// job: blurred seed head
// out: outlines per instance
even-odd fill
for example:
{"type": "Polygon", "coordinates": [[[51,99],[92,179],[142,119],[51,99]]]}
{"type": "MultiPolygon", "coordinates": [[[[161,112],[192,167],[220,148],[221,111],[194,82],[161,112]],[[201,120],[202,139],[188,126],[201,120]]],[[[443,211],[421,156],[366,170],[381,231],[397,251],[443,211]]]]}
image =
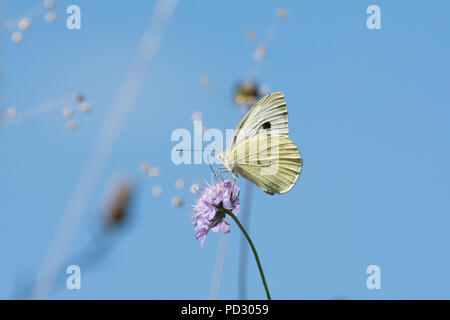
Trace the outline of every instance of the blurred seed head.
{"type": "Polygon", "coordinates": [[[210,91],[212,90],[212,86],[209,75],[205,74],[204,74],[200,76],[200,84],[206,89],[204,90],[210,91]]]}
{"type": "Polygon", "coordinates": [[[21,42],[22,42],[23,38],[23,37],[22,33],[17,31],[18,32],[14,32],[11,37],[12,42],[17,43],[17,44],[21,42]]]}
{"type": "Polygon", "coordinates": [[[241,83],[236,86],[234,100],[237,105],[243,105],[250,106],[254,104],[258,98],[259,97],[259,93],[258,86],[256,83],[252,82],[244,82],[246,83],[241,83]]]}
{"type": "Polygon", "coordinates": [[[288,10],[281,8],[277,8],[276,11],[276,15],[281,19],[285,19],[287,18],[289,14],[288,10]]]}
{"type": "Polygon", "coordinates": [[[149,176],[154,178],[155,177],[159,176],[160,172],[159,168],[155,167],[150,167],[147,172],[148,172],[149,176]]]}
{"type": "Polygon", "coordinates": [[[256,38],[256,34],[254,30],[251,30],[247,31],[247,37],[250,41],[254,41],[256,38]]]}
{"type": "Polygon", "coordinates": [[[201,121],[203,117],[203,116],[202,112],[198,111],[194,111],[191,117],[192,121],[201,121]]]}
{"type": "Polygon", "coordinates": [[[73,114],[73,112],[72,108],[68,107],[64,107],[63,110],[62,114],[65,119],[69,119],[72,118],[73,114]]]}
{"type": "Polygon", "coordinates": [[[181,207],[183,204],[183,199],[177,196],[175,197],[173,197],[171,201],[171,204],[176,207],[181,207]]]}
{"type": "Polygon", "coordinates": [[[177,180],[176,179],[175,186],[177,189],[181,189],[184,188],[184,187],[186,183],[184,179],[181,178],[177,180]]]}
{"type": "Polygon", "coordinates": [[[152,192],[153,196],[157,197],[161,196],[161,195],[163,191],[162,187],[160,185],[156,185],[152,187],[152,192]]]}
{"type": "Polygon", "coordinates": [[[200,185],[198,184],[192,184],[190,188],[190,192],[193,194],[198,194],[200,191],[200,185]]]}
{"type": "Polygon", "coordinates": [[[200,77],[200,82],[202,85],[206,85],[210,83],[210,78],[208,74],[202,74],[200,77]]]}
{"type": "Polygon", "coordinates": [[[126,219],[129,214],[129,206],[131,198],[133,191],[133,185],[128,181],[120,181],[115,187],[113,191],[109,201],[107,205],[106,216],[106,224],[109,226],[117,226],[123,223],[126,219]]]}
{"type": "Polygon", "coordinates": [[[83,94],[80,93],[76,95],[75,98],[76,102],[81,103],[85,100],[85,98],[83,94]]]}
{"type": "Polygon", "coordinates": [[[203,125],[201,127],[199,126],[194,126],[194,133],[197,135],[203,135],[207,128],[203,125]]]}
{"type": "Polygon", "coordinates": [[[79,126],[78,121],[74,120],[69,120],[67,123],[68,130],[69,129],[73,131],[77,130],[79,126]]]}
{"type": "Polygon", "coordinates": [[[255,51],[253,55],[254,59],[259,60],[263,59],[265,57],[267,49],[265,45],[260,45],[255,51]]]}
{"type": "Polygon", "coordinates": [[[141,163],[140,166],[141,171],[148,173],[146,172],[148,172],[150,168],[150,164],[146,163],[141,163]]]}
{"type": "Polygon", "coordinates": [[[47,12],[44,17],[45,22],[50,23],[52,23],[56,21],[57,17],[57,16],[56,12],[52,11],[48,12],[47,12]]]}
{"type": "Polygon", "coordinates": [[[52,0],[45,0],[44,3],[45,8],[49,9],[53,9],[55,6],[54,1],[52,0]]]}
{"type": "Polygon", "coordinates": [[[92,106],[90,102],[85,101],[80,104],[79,109],[83,112],[88,112],[92,110],[92,106]]]}
{"type": "Polygon", "coordinates": [[[31,25],[32,21],[30,18],[26,17],[19,20],[18,25],[17,25],[20,30],[24,31],[28,29],[31,25]]]}
{"type": "Polygon", "coordinates": [[[6,110],[6,114],[9,119],[15,118],[17,114],[17,109],[14,107],[10,107],[6,110]]]}

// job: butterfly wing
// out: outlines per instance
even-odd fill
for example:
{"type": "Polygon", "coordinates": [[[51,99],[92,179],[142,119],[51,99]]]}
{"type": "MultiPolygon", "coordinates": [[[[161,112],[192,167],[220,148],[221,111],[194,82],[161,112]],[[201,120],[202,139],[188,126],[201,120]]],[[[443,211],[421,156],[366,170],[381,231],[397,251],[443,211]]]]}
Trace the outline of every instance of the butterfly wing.
{"type": "Polygon", "coordinates": [[[230,151],[245,140],[260,133],[269,134],[274,133],[280,135],[289,136],[288,121],[288,114],[284,95],[280,92],[276,92],[265,96],[258,101],[248,112],[238,125],[232,136],[229,144],[227,150],[230,151]]]}
{"type": "Polygon", "coordinates": [[[290,191],[296,182],[300,174],[302,167],[302,160],[299,151],[294,143],[287,137],[283,135],[270,135],[262,134],[251,137],[238,145],[229,153],[228,162],[232,163],[238,174],[249,180],[266,192],[272,194],[281,194],[290,191]]]}

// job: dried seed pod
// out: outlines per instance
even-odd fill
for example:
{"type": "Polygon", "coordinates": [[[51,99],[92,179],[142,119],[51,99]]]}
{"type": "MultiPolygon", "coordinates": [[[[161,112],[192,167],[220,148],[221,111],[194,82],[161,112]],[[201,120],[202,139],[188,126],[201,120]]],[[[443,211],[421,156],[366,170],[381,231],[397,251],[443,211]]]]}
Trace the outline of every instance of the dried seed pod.
{"type": "Polygon", "coordinates": [[[80,93],[76,95],[75,98],[76,102],[81,103],[85,100],[85,98],[83,94],[80,93]]]}
{"type": "Polygon", "coordinates": [[[117,185],[107,206],[106,215],[106,224],[109,226],[116,226],[122,224],[125,220],[129,214],[129,206],[133,188],[132,184],[128,182],[122,181],[117,185]]]}
{"type": "Polygon", "coordinates": [[[241,83],[236,86],[234,100],[237,105],[243,105],[250,106],[254,104],[259,97],[258,87],[256,83],[251,82],[247,82],[245,83],[241,83]]]}

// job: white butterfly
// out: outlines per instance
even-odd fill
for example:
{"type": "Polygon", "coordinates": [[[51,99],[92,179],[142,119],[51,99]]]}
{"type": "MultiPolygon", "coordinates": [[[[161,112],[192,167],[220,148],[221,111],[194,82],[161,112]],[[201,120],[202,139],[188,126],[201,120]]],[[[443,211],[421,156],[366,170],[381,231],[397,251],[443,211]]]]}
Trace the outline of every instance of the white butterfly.
{"type": "Polygon", "coordinates": [[[239,124],[233,134],[226,151],[218,153],[217,158],[223,162],[227,170],[235,176],[240,175],[254,183],[267,193],[272,194],[281,194],[290,191],[298,179],[302,166],[302,159],[296,145],[289,139],[288,114],[285,100],[282,92],[275,92],[260,99],[249,111],[239,124]]]}

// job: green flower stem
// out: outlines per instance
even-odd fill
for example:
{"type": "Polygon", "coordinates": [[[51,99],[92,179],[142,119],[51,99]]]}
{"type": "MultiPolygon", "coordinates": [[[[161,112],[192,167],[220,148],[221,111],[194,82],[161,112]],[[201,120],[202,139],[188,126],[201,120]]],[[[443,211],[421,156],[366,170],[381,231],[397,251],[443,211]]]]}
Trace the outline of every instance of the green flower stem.
{"type": "Polygon", "coordinates": [[[260,261],[260,260],[255,247],[253,243],[248,234],[240,222],[237,218],[233,213],[227,212],[227,213],[235,222],[241,230],[246,238],[250,245],[256,260],[258,268],[259,268],[260,275],[265,289],[268,301],[269,300],[271,300],[270,292],[269,291],[264,274],[260,261]]]}

